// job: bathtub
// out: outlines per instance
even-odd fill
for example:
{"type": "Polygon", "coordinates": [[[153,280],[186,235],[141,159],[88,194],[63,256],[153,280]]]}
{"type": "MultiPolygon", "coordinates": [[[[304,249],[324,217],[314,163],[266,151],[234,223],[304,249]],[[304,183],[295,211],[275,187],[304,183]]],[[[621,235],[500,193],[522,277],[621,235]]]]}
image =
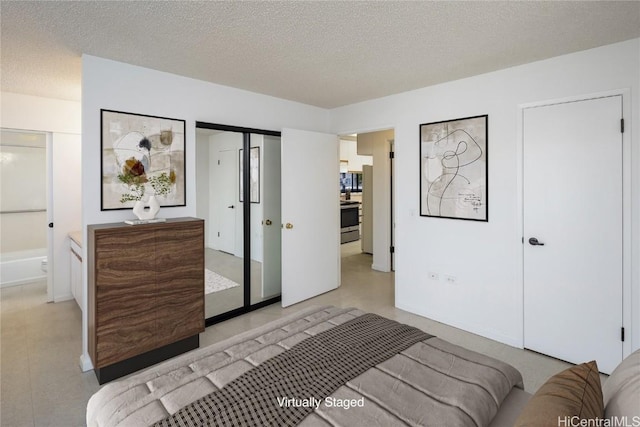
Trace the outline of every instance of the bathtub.
{"type": "Polygon", "coordinates": [[[47,278],[47,263],[46,248],[34,250],[0,254],[0,287],[4,287],[15,286],[47,278]]]}

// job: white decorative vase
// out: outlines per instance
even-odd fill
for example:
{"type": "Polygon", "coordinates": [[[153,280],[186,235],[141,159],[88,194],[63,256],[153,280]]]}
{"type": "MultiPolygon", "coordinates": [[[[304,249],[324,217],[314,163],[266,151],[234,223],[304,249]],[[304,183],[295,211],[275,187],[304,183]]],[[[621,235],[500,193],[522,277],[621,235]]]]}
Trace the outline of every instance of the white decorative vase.
{"type": "Polygon", "coordinates": [[[160,206],[154,195],[149,197],[148,204],[148,210],[145,206],[145,203],[141,200],[136,201],[133,208],[133,212],[139,220],[150,220],[154,219],[160,210],[160,206]]]}

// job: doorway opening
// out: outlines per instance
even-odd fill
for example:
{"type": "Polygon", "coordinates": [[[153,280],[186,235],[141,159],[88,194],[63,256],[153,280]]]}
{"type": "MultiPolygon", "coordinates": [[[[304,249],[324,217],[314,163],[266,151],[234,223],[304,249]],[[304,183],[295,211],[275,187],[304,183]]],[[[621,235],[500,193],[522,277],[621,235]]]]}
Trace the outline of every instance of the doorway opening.
{"type": "Polygon", "coordinates": [[[343,257],[358,254],[364,254],[371,257],[370,265],[373,270],[384,272],[394,271],[394,190],[393,173],[394,151],[394,129],[340,136],[340,174],[341,206],[341,253],[343,257]],[[354,216],[344,212],[357,211],[358,223],[352,222],[354,216]],[[354,231],[353,225],[357,225],[357,231],[354,231]]]}
{"type": "Polygon", "coordinates": [[[276,132],[200,122],[196,122],[196,184],[197,198],[196,215],[205,220],[205,317],[207,326],[248,312],[281,300],[281,289],[280,176],[280,133],[276,132]]]}
{"type": "Polygon", "coordinates": [[[52,296],[51,282],[48,278],[48,253],[50,245],[50,236],[46,225],[48,221],[48,183],[50,183],[48,161],[48,138],[47,133],[18,130],[2,129],[0,141],[0,180],[1,186],[0,209],[0,226],[2,233],[0,244],[0,287],[6,287],[22,285],[47,279],[47,294],[52,296]]]}

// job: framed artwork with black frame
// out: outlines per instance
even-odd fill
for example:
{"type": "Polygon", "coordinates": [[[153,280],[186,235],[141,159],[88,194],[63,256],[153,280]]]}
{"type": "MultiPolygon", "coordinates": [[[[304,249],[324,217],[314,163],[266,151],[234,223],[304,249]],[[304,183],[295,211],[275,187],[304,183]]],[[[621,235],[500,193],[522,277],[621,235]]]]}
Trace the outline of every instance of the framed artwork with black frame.
{"type": "Polygon", "coordinates": [[[421,124],[420,130],[420,216],[481,221],[488,222],[488,114],[471,117],[421,124]]]}
{"type": "MultiPolygon", "coordinates": [[[[260,203],[260,147],[251,147],[249,150],[250,160],[249,158],[250,170],[249,174],[250,178],[249,186],[250,184],[250,203],[260,203]]],[[[243,159],[243,149],[239,149],[239,198],[240,202],[244,202],[243,191],[243,172],[244,168],[243,159]]]]}
{"type": "Polygon", "coordinates": [[[186,206],[185,151],[185,120],[176,119],[140,114],[101,109],[101,210],[131,209],[137,200],[146,200],[151,195],[155,195],[161,207],[186,206]]]}

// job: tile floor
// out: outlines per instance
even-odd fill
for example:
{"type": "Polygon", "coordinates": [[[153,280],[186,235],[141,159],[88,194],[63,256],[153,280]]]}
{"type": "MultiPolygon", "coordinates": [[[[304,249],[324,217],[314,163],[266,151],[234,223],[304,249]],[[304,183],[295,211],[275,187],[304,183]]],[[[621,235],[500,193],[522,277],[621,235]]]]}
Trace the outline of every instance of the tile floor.
{"type": "Polygon", "coordinates": [[[93,372],[81,373],[79,366],[79,356],[81,352],[81,312],[74,300],[53,304],[46,304],[46,281],[2,289],[0,324],[1,333],[0,352],[0,426],[5,427],[44,426],[79,426],[84,424],[84,414],[88,397],[100,388],[93,372]]]}
{"type": "MultiPolygon", "coordinates": [[[[46,304],[46,285],[43,281],[1,290],[0,390],[0,426],[5,427],[40,426],[71,427],[84,425],[86,402],[99,387],[93,372],[82,373],[79,368],[79,356],[81,352],[81,313],[74,301],[46,304]]],[[[359,253],[357,241],[343,246],[342,271],[342,286],[335,290],[285,309],[276,304],[210,327],[201,336],[201,345],[206,346],[310,305],[329,304],[344,307],[353,306],[416,326],[452,342],[511,363],[523,374],[526,391],[533,392],[550,376],[570,365],[563,362],[531,352],[510,347],[394,308],[393,273],[383,273],[370,270],[371,256],[359,253]]]]}

